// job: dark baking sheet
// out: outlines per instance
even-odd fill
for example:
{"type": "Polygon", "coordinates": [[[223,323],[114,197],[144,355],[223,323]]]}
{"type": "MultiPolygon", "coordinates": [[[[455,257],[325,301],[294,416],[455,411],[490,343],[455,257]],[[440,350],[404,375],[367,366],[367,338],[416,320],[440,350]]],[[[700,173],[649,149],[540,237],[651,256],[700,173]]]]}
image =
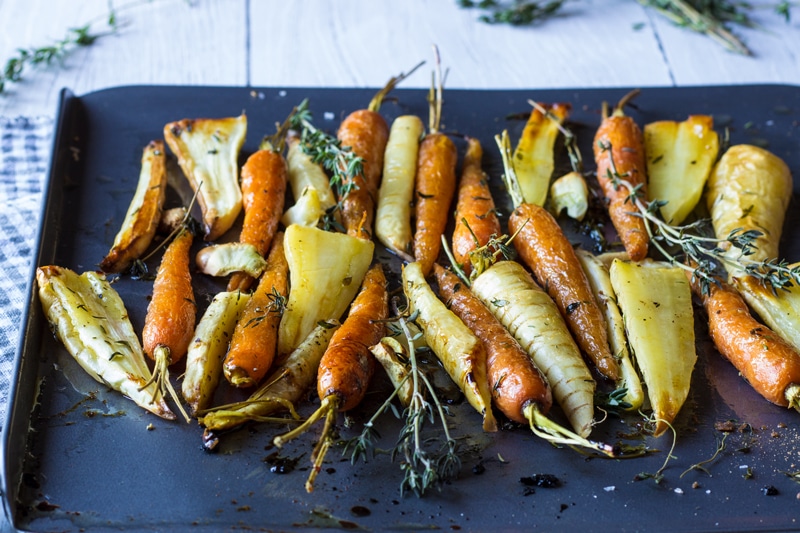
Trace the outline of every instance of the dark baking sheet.
{"type": "MultiPolygon", "coordinates": [[[[284,427],[253,425],[224,436],[219,454],[202,451],[199,426],[160,420],[88,378],[50,333],[35,293],[31,292],[7,419],[3,427],[2,491],[5,512],[16,528],[27,530],[174,530],[359,528],[377,530],[615,530],[785,530],[798,528],[800,485],[786,474],[800,470],[800,416],[763,401],[711,347],[702,324],[697,327],[698,362],[689,398],[676,423],[679,436],[661,483],[634,480],[640,472],[655,473],[665,461],[672,441],[669,435],[646,442],[660,452],[636,460],[588,460],[570,450],[553,448],[523,428],[508,428],[496,434],[481,434],[478,417],[465,403],[452,406],[454,431],[468,450],[460,478],[421,499],[399,493],[400,468],[385,455],[355,466],[333,449],[311,495],[303,489],[312,436],[289,445],[280,455],[301,460],[292,474],[274,474],[265,458],[274,452],[269,443],[284,427]],[[750,424],[754,431],[731,434],[723,450],[701,471],[687,468],[714,455],[720,435],[712,425],[727,418],[750,424]],[[519,478],[544,473],[557,476],[562,486],[527,493],[519,478]]],[[[367,105],[375,90],[286,88],[122,87],[77,97],[64,90],[58,121],[36,265],[59,264],[80,271],[93,269],[109,248],[135,188],[142,146],[160,136],[164,123],[186,117],[248,115],[249,129],[244,156],[256,149],[259,139],[304,98],[309,98],[317,126],[333,131],[344,114],[367,105]]],[[[640,124],[660,119],[683,119],[689,114],[714,114],[718,129],[729,127],[731,143],[750,142],[768,146],[797,172],[800,167],[800,88],[791,86],[645,88],[630,111],[640,124]]],[[[475,91],[445,90],[444,130],[477,136],[485,145],[485,169],[496,183],[502,169],[492,136],[506,127],[516,139],[525,122],[508,116],[528,113],[527,99],[572,102],[571,120],[588,159],[602,101],[616,102],[627,89],[588,89],[475,91]]],[[[382,112],[389,120],[407,112],[427,117],[426,91],[400,89],[383,105],[382,112]]],[[[127,303],[135,328],[141,328],[151,284],[124,280],[115,286],[127,303]]],[[[797,178],[782,242],[782,255],[792,261],[800,258],[797,178]]],[[[632,430],[635,419],[611,418],[597,428],[595,436],[612,442],[632,430]]],[[[342,437],[355,435],[371,408],[352,413],[353,428],[340,427],[342,437]]],[[[398,427],[389,415],[379,425],[389,447],[398,427]]],[[[199,302],[219,287],[197,276],[199,302]]],[[[366,402],[373,408],[381,397],[380,387],[366,402]]],[[[498,186],[495,197],[502,207],[509,202],[498,186]]],[[[308,413],[315,399],[302,407],[308,413]]]]}

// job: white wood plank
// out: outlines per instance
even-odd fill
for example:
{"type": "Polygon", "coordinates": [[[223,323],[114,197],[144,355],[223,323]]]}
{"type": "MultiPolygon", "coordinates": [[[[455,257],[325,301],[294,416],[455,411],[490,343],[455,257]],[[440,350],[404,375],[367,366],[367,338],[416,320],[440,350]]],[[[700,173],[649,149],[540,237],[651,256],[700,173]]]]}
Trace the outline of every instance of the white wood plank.
{"type": "MultiPolygon", "coordinates": [[[[155,2],[136,2],[125,7],[117,1],[120,31],[97,40],[92,46],[75,51],[65,60],[63,69],[56,66],[46,69],[28,70],[22,83],[10,85],[7,96],[0,96],[0,115],[39,114],[54,114],[59,90],[66,86],[78,94],[120,85],[142,84],[245,85],[247,81],[246,42],[246,0],[197,1],[190,4],[183,0],[162,0],[155,2]]],[[[45,0],[7,1],[0,3],[0,57],[8,58],[18,46],[40,46],[64,37],[67,28],[81,26],[94,19],[99,21],[93,28],[97,31],[106,31],[107,0],[89,0],[81,2],[56,2],[45,0]]]]}
{"type": "Polygon", "coordinates": [[[490,25],[477,20],[482,11],[461,9],[455,0],[406,0],[402,2],[379,0],[369,2],[339,1],[333,11],[326,0],[308,0],[301,2],[263,0],[251,4],[252,49],[251,78],[255,86],[381,86],[390,77],[423,60],[429,61],[427,67],[403,83],[406,87],[426,87],[429,83],[433,43],[439,46],[444,67],[449,69],[448,86],[455,88],[493,88],[667,85],[671,79],[653,31],[635,31],[634,24],[648,21],[640,5],[630,0],[585,1],[566,4],[563,15],[533,27],[510,27],[506,25],[490,25]],[[274,51],[283,47],[287,52],[288,62],[274,57],[274,51]],[[285,20],[300,22],[286,25],[285,20]]]}
{"type": "Polygon", "coordinates": [[[661,40],[669,64],[678,85],[734,84],[749,83],[777,83],[800,84],[800,26],[795,7],[795,19],[788,23],[770,8],[754,9],[751,16],[761,29],[734,28],[734,33],[741,38],[753,53],[752,58],[728,51],[708,37],[674,26],[661,17],[653,16],[654,26],[661,40]]]}

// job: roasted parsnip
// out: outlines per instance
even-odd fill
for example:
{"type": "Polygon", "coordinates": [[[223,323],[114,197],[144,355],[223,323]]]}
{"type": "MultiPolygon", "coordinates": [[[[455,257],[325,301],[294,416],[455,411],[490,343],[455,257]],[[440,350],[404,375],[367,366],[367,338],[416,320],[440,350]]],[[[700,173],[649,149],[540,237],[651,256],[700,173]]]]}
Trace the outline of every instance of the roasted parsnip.
{"type": "Polygon", "coordinates": [[[67,268],[52,265],[38,268],[36,273],[39,295],[44,311],[57,336],[84,370],[96,380],[120,392],[145,409],[163,418],[173,420],[175,416],[158,392],[156,384],[151,381],[152,375],[146,362],[139,339],[130,322],[123,301],[101,273],[87,272],[80,275],[67,268]]]}
{"type": "Polygon", "coordinates": [[[285,231],[285,252],[289,267],[291,288],[287,304],[280,323],[278,342],[278,356],[290,353],[311,331],[320,320],[340,319],[358,291],[373,257],[374,245],[372,241],[310,227],[291,225],[285,231]]]}
{"type": "MultiPolygon", "coordinates": [[[[800,352],[800,287],[796,285],[777,291],[765,286],[753,276],[743,275],[731,277],[731,282],[750,307],[754,310],[764,323],[800,352]]],[[[795,268],[800,265],[794,265],[795,268]]]]}
{"type": "Polygon", "coordinates": [[[257,279],[266,266],[266,261],[253,244],[234,242],[209,246],[201,249],[194,258],[199,271],[210,276],[223,277],[234,272],[243,272],[257,279]]]}
{"type": "Polygon", "coordinates": [[[463,322],[439,300],[425,279],[421,265],[417,261],[404,266],[402,274],[404,291],[407,299],[410,312],[422,329],[426,342],[442,363],[446,371],[463,392],[468,402],[483,418],[483,431],[497,431],[497,425],[491,406],[491,393],[489,389],[486,366],[486,353],[481,342],[463,322]]]}
{"type": "Polygon", "coordinates": [[[713,127],[713,117],[706,115],[691,115],[683,122],[671,121],[660,121],[646,124],[644,130],[644,140],[648,181],[648,199],[667,202],[659,208],[663,217],[670,224],[678,225],[683,222],[699,201],[705,184],[717,159],[719,148],[719,138],[713,127]]]}
{"type": "MultiPolygon", "coordinates": [[[[788,204],[792,194],[792,177],[789,169],[783,160],[766,150],[752,145],[734,145],[727,150],[716,165],[708,181],[706,199],[717,238],[725,239],[735,230],[757,230],[762,234],[754,240],[755,251],[747,260],[758,262],[778,258],[778,245],[788,204]]],[[[726,255],[735,260],[739,258],[741,251],[731,246],[726,255]]],[[[736,274],[736,268],[729,269],[730,274],[736,274]]]]}
{"type": "Polygon", "coordinates": [[[121,228],[116,236],[112,247],[107,256],[101,261],[99,266],[104,272],[115,273],[124,271],[133,261],[143,255],[151,243],[159,224],[165,199],[167,184],[166,159],[163,141],[158,140],[150,142],[143,151],[140,174],[135,194],[126,214],[121,228]]]}
{"type": "Polygon", "coordinates": [[[588,209],[588,201],[589,193],[587,184],[580,172],[572,171],[554,180],[550,188],[550,200],[551,210],[557,217],[565,208],[568,216],[579,221],[583,219],[588,209]]]}
{"type": "Polygon", "coordinates": [[[168,145],[177,158],[180,166],[197,196],[197,200],[201,209],[206,241],[214,241],[225,233],[234,223],[242,208],[242,195],[238,179],[238,157],[247,132],[247,117],[243,114],[238,117],[215,119],[185,119],[167,124],[164,128],[164,137],[168,145]]]}
{"type": "Polygon", "coordinates": [[[544,207],[550,187],[550,181],[555,167],[554,152],[554,147],[559,131],[559,126],[568,116],[570,109],[568,104],[557,103],[550,105],[536,106],[532,111],[513,154],[513,159],[523,196],[525,202],[544,207]]]}
{"type": "Polygon", "coordinates": [[[222,371],[222,362],[239,316],[250,298],[249,294],[238,291],[222,292],[215,295],[196,327],[194,336],[186,355],[186,369],[182,385],[182,395],[194,416],[209,405],[219,382],[222,371]]]}
{"type": "Polygon", "coordinates": [[[611,282],[623,315],[629,344],[646,385],[655,423],[654,436],[660,436],[674,420],[688,396],[692,372],[697,359],[695,347],[694,324],[691,289],[684,270],[661,262],[636,263],[614,260],[610,269],[611,282]]]}

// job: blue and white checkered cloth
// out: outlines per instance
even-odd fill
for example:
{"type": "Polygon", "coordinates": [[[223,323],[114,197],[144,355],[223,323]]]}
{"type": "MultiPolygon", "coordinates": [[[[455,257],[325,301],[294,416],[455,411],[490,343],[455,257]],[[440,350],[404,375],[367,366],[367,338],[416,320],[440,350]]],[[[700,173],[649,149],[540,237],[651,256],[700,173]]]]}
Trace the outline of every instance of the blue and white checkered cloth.
{"type": "Polygon", "coordinates": [[[42,191],[50,155],[53,120],[45,117],[39,118],[20,117],[12,119],[0,117],[0,425],[5,420],[10,386],[22,319],[23,308],[27,299],[26,286],[29,279],[42,200],[42,191]]]}

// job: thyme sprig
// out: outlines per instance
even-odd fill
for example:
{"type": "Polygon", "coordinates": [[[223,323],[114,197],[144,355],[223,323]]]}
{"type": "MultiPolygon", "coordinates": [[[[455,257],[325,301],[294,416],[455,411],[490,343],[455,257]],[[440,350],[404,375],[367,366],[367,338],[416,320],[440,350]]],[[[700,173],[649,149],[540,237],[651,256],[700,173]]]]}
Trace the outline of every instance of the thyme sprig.
{"type": "MultiPolygon", "coordinates": [[[[747,28],[753,28],[758,26],[748,13],[756,7],[748,3],[736,0],[635,0],[643,6],[652,9],[675,25],[707,36],[730,51],[745,55],[753,55],[742,40],[733,33],[730,26],[735,25],[747,28]]],[[[461,7],[482,9],[486,13],[478,17],[480,21],[491,24],[507,24],[518,26],[537,24],[559,15],[567,0],[515,0],[503,2],[496,0],[457,0],[461,7]]],[[[786,21],[790,21],[792,7],[796,7],[798,3],[787,0],[780,0],[771,6],[775,12],[783,17],[786,21]]]]}
{"type": "Polygon", "coordinates": [[[702,293],[707,295],[711,284],[717,284],[721,274],[717,265],[729,266],[733,271],[743,270],[774,291],[790,289],[793,285],[800,285],[800,265],[791,266],[784,260],[772,259],[761,261],[754,261],[748,258],[756,251],[756,240],[763,235],[759,230],[734,229],[724,240],[700,234],[709,224],[708,220],[702,219],[687,225],[677,226],[670,225],[660,217],[659,210],[666,202],[659,200],[645,201],[641,185],[634,186],[617,171],[611,153],[611,143],[600,142],[600,150],[609,152],[610,162],[607,177],[617,189],[623,187],[629,192],[626,201],[636,210],[632,213],[643,218],[646,230],[653,244],[668,261],[692,273],[693,280],[699,283],[702,293]],[[667,247],[679,247],[682,258],[671,252],[667,247]],[[739,249],[739,254],[730,254],[729,247],[739,249]]]}
{"type": "Polygon", "coordinates": [[[343,147],[340,140],[314,126],[312,122],[312,115],[308,107],[308,100],[304,99],[297,107],[289,122],[290,128],[300,132],[300,145],[303,152],[310,156],[313,162],[319,164],[330,173],[330,185],[338,200],[337,204],[328,210],[324,218],[324,225],[328,228],[341,226],[335,221],[334,214],[341,209],[342,203],[349,193],[358,187],[354,178],[363,172],[363,159],[357,156],[350,147],[343,147]]]}
{"type": "Polygon", "coordinates": [[[400,488],[401,495],[411,492],[420,497],[433,488],[439,489],[443,483],[458,476],[461,466],[459,442],[450,435],[445,408],[439,400],[432,384],[419,365],[414,343],[419,335],[412,335],[408,323],[416,318],[399,312],[396,323],[407,340],[409,373],[365,425],[361,434],[347,441],[344,452],[351,451],[351,461],[366,460],[374,456],[376,440],[380,437],[374,426],[376,419],[389,409],[395,410],[392,402],[404,382],[411,379],[413,392],[409,403],[400,416],[405,421],[396,443],[390,452],[392,461],[399,460],[403,476],[400,488]],[[426,446],[441,439],[425,436],[425,424],[435,424],[438,418],[444,440],[438,450],[432,451],[426,446]]]}
{"type": "Polygon", "coordinates": [[[7,60],[0,75],[0,94],[5,92],[8,83],[18,83],[22,81],[26,67],[49,66],[57,61],[62,62],[74,50],[92,45],[98,39],[117,31],[118,27],[116,12],[112,6],[107,18],[107,23],[110,30],[103,33],[91,33],[92,21],[79,27],[69,29],[64,38],[47,45],[42,46],[17,49],[17,54],[7,60]]]}

